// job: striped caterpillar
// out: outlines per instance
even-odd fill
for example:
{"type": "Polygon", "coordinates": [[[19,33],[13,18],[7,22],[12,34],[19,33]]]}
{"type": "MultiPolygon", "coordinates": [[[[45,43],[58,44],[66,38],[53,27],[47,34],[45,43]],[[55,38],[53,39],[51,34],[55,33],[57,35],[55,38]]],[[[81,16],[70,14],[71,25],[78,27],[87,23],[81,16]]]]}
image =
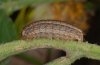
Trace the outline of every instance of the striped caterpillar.
{"type": "Polygon", "coordinates": [[[27,39],[42,38],[57,39],[66,40],[72,40],[83,41],[83,34],[81,30],[75,27],[65,23],[61,21],[55,20],[38,20],[40,21],[33,22],[30,24],[26,26],[25,27],[22,32],[22,37],[23,39],[27,39]]]}

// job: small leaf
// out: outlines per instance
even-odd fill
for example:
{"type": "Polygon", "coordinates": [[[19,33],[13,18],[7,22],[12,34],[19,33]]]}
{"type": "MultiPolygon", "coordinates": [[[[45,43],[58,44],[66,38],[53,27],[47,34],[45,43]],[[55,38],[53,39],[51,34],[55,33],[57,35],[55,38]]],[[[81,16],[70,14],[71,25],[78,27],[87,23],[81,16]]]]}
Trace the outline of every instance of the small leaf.
{"type": "Polygon", "coordinates": [[[16,29],[11,19],[8,17],[3,9],[0,9],[0,42],[7,42],[17,39],[17,36],[16,29]]]}

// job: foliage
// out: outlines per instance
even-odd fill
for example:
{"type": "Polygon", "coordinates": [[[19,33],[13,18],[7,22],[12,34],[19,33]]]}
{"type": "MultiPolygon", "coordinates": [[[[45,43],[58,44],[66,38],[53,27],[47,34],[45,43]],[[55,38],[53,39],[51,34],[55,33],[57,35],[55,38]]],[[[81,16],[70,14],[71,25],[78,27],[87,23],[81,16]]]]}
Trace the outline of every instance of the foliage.
{"type": "Polygon", "coordinates": [[[0,10],[0,42],[7,42],[17,39],[17,36],[16,29],[13,22],[12,21],[6,14],[5,10],[1,9],[0,10]]]}

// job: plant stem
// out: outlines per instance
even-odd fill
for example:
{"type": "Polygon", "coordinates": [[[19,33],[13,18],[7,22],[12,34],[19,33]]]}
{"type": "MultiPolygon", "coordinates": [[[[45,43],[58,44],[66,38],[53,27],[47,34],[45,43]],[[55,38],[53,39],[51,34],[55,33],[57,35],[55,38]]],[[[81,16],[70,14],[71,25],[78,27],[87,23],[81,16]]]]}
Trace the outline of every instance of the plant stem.
{"type": "MultiPolygon", "coordinates": [[[[0,61],[1,61],[6,58],[13,55],[21,53],[27,51],[31,49],[44,48],[54,48],[62,50],[66,52],[67,54],[64,58],[63,57],[61,62],[58,62],[58,59],[56,62],[56,60],[53,62],[54,64],[57,63],[57,65],[62,65],[60,64],[64,65],[67,64],[65,65],[69,65],[74,62],[74,61],[83,57],[85,57],[93,59],[100,60],[100,53],[99,49],[100,51],[100,46],[92,44],[91,44],[84,42],[67,41],[59,40],[42,39],[36,39],[32,40],[23,41],[25,40],[19,40],[11,42],[9,42],[5,44],[0,45],[0,61]]],[[[59,59],[61,60],[60,57],[59,59]]]]}

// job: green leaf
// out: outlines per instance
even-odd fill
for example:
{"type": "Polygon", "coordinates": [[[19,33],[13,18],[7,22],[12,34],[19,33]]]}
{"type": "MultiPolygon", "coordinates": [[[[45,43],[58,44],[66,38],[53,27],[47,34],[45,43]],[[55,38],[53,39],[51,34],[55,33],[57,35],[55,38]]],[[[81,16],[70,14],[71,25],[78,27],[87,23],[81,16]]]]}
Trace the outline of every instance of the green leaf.
{"type": "Polygon", "coordinates": [[[8,17],[3,9],[0,9],[0,42],[7,42],[17,39],[17,36],[16,29],[11,19],[8,17]]]}

